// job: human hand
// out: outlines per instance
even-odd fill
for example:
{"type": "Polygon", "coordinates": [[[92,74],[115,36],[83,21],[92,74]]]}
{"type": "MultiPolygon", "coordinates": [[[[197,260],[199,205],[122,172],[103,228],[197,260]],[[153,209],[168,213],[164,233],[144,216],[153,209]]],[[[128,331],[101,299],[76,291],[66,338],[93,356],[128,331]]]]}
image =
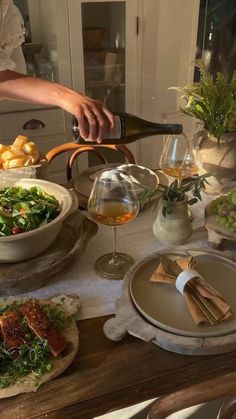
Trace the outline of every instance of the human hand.
{"type": "Polygon", "coordinates": [[[81,137],[89,141],[101,143],[103,139],[106,135],[114,126],[114,116],[110,110],[99,100],[95,100],[87,96],[82,95],[74,91],[69,91],[69,95],[67,91],[64,99],[62,107],[67,111],[74,115],[78,121],[80,133],[81,137]]]}
{"type": "Polygon", "coordinates": [[[58,106],[75,116],[78,120],[80,133],[83,138],[89,141],[96,141],[100,143],[106,135],[114,126],[114,117],[111,111],[101,102],[79,93],[63,85],[38,78],[26,76],[10,70],[0,71],[0,98],[21,100],[53,106],[58,106]]]}

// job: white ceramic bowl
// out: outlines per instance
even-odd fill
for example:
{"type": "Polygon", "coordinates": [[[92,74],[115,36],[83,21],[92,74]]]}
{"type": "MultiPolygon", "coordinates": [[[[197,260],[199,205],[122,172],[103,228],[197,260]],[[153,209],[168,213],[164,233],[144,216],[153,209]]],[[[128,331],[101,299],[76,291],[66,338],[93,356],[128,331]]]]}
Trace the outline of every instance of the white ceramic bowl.
{"type": "Polygon", "coordinates": [[[0,263],[10,263],[22,261],[29,259],[38,255],[48,248],[56,238],[60,230],[62,223],[65,219],[73,211],[73,201],[71,193],[63,187],[57,184],[39,179],[21,179],[12,183],[0,184],[0,187],[9,186],[20,186],[26,189],[28,189],[33,186],[38,186],[47,193],[54,196],[60,202],[60,212],[58,216],[48,224],[31,231],[15,235],[0,237],[0,263]]]}

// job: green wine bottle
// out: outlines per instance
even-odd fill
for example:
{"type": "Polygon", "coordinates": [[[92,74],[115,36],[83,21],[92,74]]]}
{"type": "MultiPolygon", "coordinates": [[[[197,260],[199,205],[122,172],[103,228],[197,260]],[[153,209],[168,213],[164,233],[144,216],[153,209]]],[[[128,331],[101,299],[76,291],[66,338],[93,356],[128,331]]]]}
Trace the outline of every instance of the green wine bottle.
{"type": "MultiPolygon", "coordinates": [[[[183,126],[180,124],[171,124],[155,123],[145,120],[133,115],[126,113],[115,113],[115,125],[113,129],[109,132],[103,140],[101,144],[126,144],[134,142],[145,137],[157,135],[176,134],[180,134],[183,130],[183,126]]],[[[72,134],[74,142],[81,144],[87,144],[88,142],[80,136],[79,125],[78,121],[74,116],[72,123],[72,134]]]]}

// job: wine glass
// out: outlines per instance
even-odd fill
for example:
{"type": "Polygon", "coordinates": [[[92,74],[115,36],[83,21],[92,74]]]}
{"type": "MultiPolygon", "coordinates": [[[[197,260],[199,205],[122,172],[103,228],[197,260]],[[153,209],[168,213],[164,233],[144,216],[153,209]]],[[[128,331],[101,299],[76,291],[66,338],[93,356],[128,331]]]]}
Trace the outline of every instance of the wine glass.
{"type": "Polygon", "coordinates": [[[163,172],[167,175],[173,177],[177,180],[177,184],[179,188],[183,179],[190,177],[197,174],[199,170],[201,164],[200,159],[199,148],[194,148],[184,133],[177,135],[170,135],[166,137],[164,141],[164,145],[161,156],[160,161],[160,167],[163,172]]]}
{"type": "Polygon", "coordinates": [[[95,266],[96,271],[103,276],[112,279],[122,279],[129,268],[134,262],[133,258],[125,253],[117,252],[116,247],[116,226],[132,221],[138,215],[140,204],[135,188],[129,175],[122,169],[116,169],[106,170],[106,169],[97,173],[94,182],[93,187],[88,202],[88,210],[93,219],[99,223],[111,226],[113,231],[113,252],[103,255],[96,261],[95,266]]]}

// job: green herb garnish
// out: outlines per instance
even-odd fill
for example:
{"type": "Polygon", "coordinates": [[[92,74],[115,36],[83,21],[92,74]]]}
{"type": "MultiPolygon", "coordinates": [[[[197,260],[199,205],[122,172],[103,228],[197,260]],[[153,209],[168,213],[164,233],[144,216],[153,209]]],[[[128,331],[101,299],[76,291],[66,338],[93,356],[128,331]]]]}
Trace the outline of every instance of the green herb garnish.
{"type": "Polygon", "coordinates": [[[19,350],[19,356],[15,359],[13,358],[10,350],[4,349],[3,345],[0,345],[0,389],[5,388],[17,382],[18,382],[28,374],[33,373],[35,377],[35,385],[37,385],[37,379],[42,375],[50,370],[52,366],[48,361],[50,354],[48,346],[47,341],[36,337],[34,340],[29,343],[26,343],[21,346],[19,350]]]}
{"type": "MultiPolygon", "coordinates": [[[[15,359],[12,352],[13,348],[7,350],[4,346],[3,342],[0,342],[0,389],[6,388],[18,382],[22,381],[26,375],[32,373],[35,384],[37,387],[39,378],[44,374],[52,369],[52,365],[50,361],[51,355],[47,340],[36,337],[32,331],[28,326],[26,319],[23,315],[21,321],[27,340],[19,349],[19,355],[15,359]]],[[[71,319],[67,317],[59,305],[42,305],[41,307],[55,328],[61,332],[64,330],[69,323],[71,319]]],[[[14,309],[20,312],[20,306],[16,301],[11,304],[7,304],[0,308],[0,316],[4,313],[11,309],[14,309]]]]}
{"type": "Polygon", "coordinates": [[[47,316],[52,324],[53,324],[55,328],[61,332],[64,330],[70,321],[70,317],[66,317],[65,313],[62,311],[59,305],[46,305],[42,307],[44,312],[47,316]]]}

